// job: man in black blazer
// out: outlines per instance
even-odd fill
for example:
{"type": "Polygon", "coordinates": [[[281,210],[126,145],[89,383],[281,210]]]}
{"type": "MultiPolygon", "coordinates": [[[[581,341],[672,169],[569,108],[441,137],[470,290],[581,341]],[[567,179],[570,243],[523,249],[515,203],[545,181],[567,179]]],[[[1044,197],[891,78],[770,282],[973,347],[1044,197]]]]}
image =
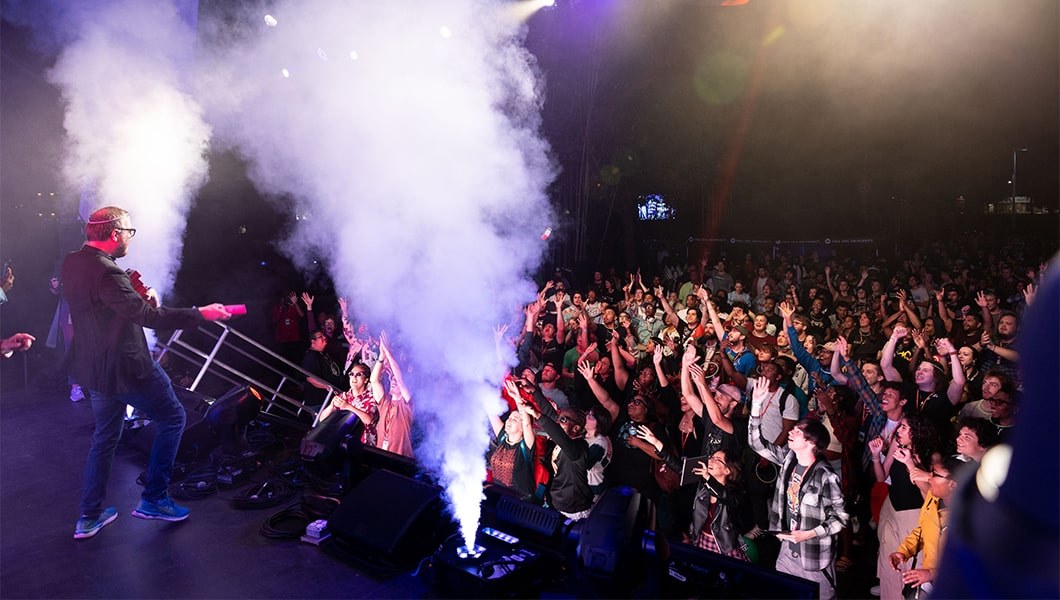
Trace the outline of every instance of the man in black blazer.
{"type": "Polygon", "coordinates": [[[94,212],[86,225],[86,242],[80,250],[67,255],[62,264],[62,278],[75,334],[73,348],[73,374],[90,396],[95,418],[95,429],[85,471],[80,506],[81,515],[73,536],[78,539],[91,537],[117,517],[115,507],[103,507],[110,467],[122,430],[126,404],[142,410],[157,426],[157,434],[152,447],[141,501],[131,515],[141,518],[180,521],[187,518],[189,510],[174,503],[166,493],[186,418],[184,409],[173,391],[169,377],[151,357],[143,329],[181,329],[195,326],[203,321],[226,320],[231,316],[221,304],[183,309],[155,306],[135,291],[128,274],[114,262],[125,255],[136,232],[128,212],[118,207],[105,207],[94,212]]]}

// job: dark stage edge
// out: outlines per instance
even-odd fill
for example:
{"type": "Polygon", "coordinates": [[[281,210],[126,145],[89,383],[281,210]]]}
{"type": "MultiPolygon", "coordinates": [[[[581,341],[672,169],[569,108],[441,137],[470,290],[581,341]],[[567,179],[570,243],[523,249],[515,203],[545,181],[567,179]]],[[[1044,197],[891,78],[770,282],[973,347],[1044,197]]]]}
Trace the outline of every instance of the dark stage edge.
{"type": "MultiPolygon", "coordinates": [[[[314,546],[299,541],[267,539],[258,532],[263,521],[282,507],[248,511],[235,509],[218,494],[202,500],[182,502],[192,510],[188,521],[174,524],[131,517],[142,488],[135,483],[147,459],[133,449],[121,445],[112,467],[107,503],[118,508],[119,518],[90,539],[73,540],[83,468],[93,428],[92,410],[88,400],[73,404],[66,395],[16,391],[0,395],[0,598],[421,598],[437,596],[419,579],[407,573],[384,581],[367,576],[314,546]]],[[[232,497],[232,491],[221,491],[221,496],[232,497]]]]}

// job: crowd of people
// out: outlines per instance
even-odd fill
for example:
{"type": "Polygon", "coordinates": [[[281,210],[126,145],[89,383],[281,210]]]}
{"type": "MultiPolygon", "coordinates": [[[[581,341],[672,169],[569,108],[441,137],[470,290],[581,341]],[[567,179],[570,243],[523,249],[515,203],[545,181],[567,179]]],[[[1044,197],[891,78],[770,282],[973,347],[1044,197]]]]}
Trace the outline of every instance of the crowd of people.
{"type": "MultiPolygon", "coordinates": [[[[672,260],[655,273],[598,271],[575,287],[570,273],[557,269],[516,322],[496,326],[499,358],[514,352],[518,362],[498,388],[509,410],[488,416],[493,436],[487,455],[489,481],[574,519],[584,519],[607,487],[631,486],[655,503],[658,529],[673,539],[819,582],[822,598],[835,596],[835,574],[852,568],[854,544],[878,548],[879,595],[886,599],[902,597],[903,586],[928,586],[934,580],[951,492],[959,469],[973,468],[991,447],[1010,439],[1022,401],[1017,341],[1023,313],[1044,273],[1043,257],[985,254],[959,257],[937,246],[890,267],[876,259],[751,256],[731,269],[728,260],[697,260],[679,269],[672,260]]],[[[414,457],[411,399],[386,335],[374,340],[363,326],[354,332],[345,302],[340,300],[341,316],[313,313],[314,297],[286,292],[274,315],[278,342],[284,320],[307,318],[311,344],[301,363],[307,372],[307,402],[323,407],[322,417],[335,410],[353,410],[366,425],[362,442],[414,457]],[[401,441],[390,436],[396,413],[401,441]]]]}
{"type": "Polygon", "coordinates": [[[604,488],[630,485],[655,502],[659,529],[672,538],[818,582],[822,598],[835,596],[835,572],[852,568],[854,544],[878,547],[879,596],[898,599],[906,586],[929,586],[934,579],[948,509],[946,502],[959,470],[974,467],[992,446],[1010,439],[1022,403],[1017,339],[1023,310],[1031,303],[1045,268],[1039,257],[951,257],[944,253],[916,255],[887,271],[874,260],[750,257],[730,271],[727,260],[699,261],[681,270],[663,267],[658,274],[598,272],[576,288],[560,270],[525,310],[522,329],[516,336],[499,326],[497,344],[513,344],[519,361],[501,390],[511,412],[492,416],[495,439],[488,453],[490,480],[574,519],[585,517],[604,488]]]}

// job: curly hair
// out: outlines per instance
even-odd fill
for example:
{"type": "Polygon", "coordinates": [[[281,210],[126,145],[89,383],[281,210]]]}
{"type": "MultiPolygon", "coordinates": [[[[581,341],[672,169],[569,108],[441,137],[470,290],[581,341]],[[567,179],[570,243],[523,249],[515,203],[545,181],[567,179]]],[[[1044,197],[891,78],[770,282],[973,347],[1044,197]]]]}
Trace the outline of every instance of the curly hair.
{"type": "Polygon", "coordinates": [[[961,429],[967,428],[976,434],[979,446],[986,448],[994,447],[999,441],[998,428],[985,419],[979,418],[966,418],[958,420],[955,427],[955,431],[959,434],[961,429]]]}
{"type": "Polygon", "coordinates": [[[934,453],[940,449],[939,433],[932,422],[916,415],[906,415],[904,418],[910,429],[911,452],[917,467],[926,470],[930,469],[934,453]]]}

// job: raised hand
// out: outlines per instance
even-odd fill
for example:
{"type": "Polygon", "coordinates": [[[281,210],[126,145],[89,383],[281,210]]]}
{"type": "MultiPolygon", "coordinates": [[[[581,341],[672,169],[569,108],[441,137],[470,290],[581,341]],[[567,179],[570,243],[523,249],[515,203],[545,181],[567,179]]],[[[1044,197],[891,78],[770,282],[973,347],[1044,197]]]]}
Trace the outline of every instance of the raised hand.
{"type": "Polygon", "coordinates": [[[585,310],[581,310],[578,314],[576,318],[580,329],[588,329],[589,323],[589,316],[585,310]]]}
{"type": "Polygon", "coordinates": [[[512,398],[518,407],[520,402],[522,401],[520,389],[514,378],[509,377],[504,382],[504,387],[507,392],[509,397],[512,398]]]}
{"type": "Polygon", "coordinates": [[[987,304],[988,306],[986,295],[984,291],[980,290],[975,297],[975,301],[978,306],[982,309],[987,309],[987,304]]]}
{"type": "Polygon", "coordinates": [[[849,358],[849,346],[848,342],[844,336],[838,336],[835,341],[835,351],[840,353],[840,355],[844,357],[849,358]]]}
{"type": "Polygon", "coordinates": [[[697,363],[692,363],[694,364],[689,365],[689,370],[690,376],[694,382],[706,385],[705,384],[706,382],[705,372],[702,366],[697,363]]]}
{"type": "Polygon", "coordinates": [[[342,317],[347,318],[348,316],[348,300],[344,297],[338,297],[338,304],[339,304],[342,317]]]}
{"type": "Polygon", "coordinates": [[[754,380],[752,388],[752,409],[751,414],[754,416],[761,416],[762,406],[770,395],[769,386],[769,381],[764,377],[759,377],[754,380]]]}
{"type": "Polygon", "coordinates": [[[900,339],[904,337],[909,334],[909,330],[906,326],[899,323],[895,325],[892,333],[892,337],[896,339],[900,339]]]}
{"type": "Polygon", "coordinates": [[[503,324],[494,326],[493,330],[495,342],[499,344],[503,339],[508,329],[508,324],[503,324]]]}
{"type": "Polygon", "coordinates": [[[308,310],[312,310],[313,302],[314,304],[315,297],[310,295],[308,292],[303,292],[301,295],[302,300],[305,304],[308,310]]]}
{"type": "Polygon", "coordinates": [[[385,330],[381,330],[379,335],[379,339],[380,347],[381,351],[387,354],[391,353],[390,352],[390,339],[388,334],[385,330]]]}
{"type": "Polygon", "coordinates": [[[653,353],[653,363],[657,366],[661,364],[663,359],[663,350],[662,345],[656,344],[653,353]]]}
{"type": "Polygon", "coordinates": [[[687,366],[695,363],[696,355],[696,349],[694,345],[690,344],[686,346],[682,356],[682,365],[687,366]]]}
{"type": "Polygon", "coordinates": [[[925,339],[921,330],[919,329],[913,329],[911,333],[913,341],[918,348],[922,349],[926,349],[925,339]]]}
{"type": "Polygon", "coordinates": [[[868,442],[869,449],[872,456],[878,458],[882,451],[884,445],[884,441],[882,437],[876,437],[868,442]]]}
{"type": "Polygon", "coordinates": [[[1023,290],[1022,293],[1024,297],[1025,303],[1028,307],[1031,305],[1034,299],[1037,292],[1038,287],[1033,283],[1028,283],[1023,290]]]}
{"type": "Polygon", "coordinates": [[[940,338],[935,341],[936,350],[942,355],[947,356],[954,354],[956,351],[951,341],[947,338],[940,338]]]}
{"type": "Polygon", "coordinates": [[[783,318],[786,319],[790,319],[795,312],[795,307],[790,303],[786,301],[782,301],[779,306],[779,309],[783,318]]]}
{"type": "Polygon", "coordinates": [[[716,311],[716,308],[713,303],[709,291],[700,285],[695,288],[695,293],[703,305],[712,313],[716,311]]]}
{"type": "Polygon", "coordinates": [[[587,359],[578,364],[577,367],[578,372],[588,381],[592,380],[594,374],[593,371],[593,366],[587,359]]]}

